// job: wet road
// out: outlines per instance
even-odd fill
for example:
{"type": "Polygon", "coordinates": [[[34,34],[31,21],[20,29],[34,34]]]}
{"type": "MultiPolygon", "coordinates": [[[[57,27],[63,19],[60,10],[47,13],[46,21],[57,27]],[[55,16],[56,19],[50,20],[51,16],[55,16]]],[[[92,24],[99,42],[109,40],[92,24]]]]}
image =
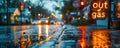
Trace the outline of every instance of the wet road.
{"type": "MultiPolygon", "coordinates": [[[[117,38],[120,38],[119,35],[120,37],[120,30],[112,30],[104,29],[101,27],[97,27],[97,28],[89,26],[78,26],[80,27],[75,28],[77,27],[71,27],[75,29],[69,29],[69,31],[77,32],[78,30],[80,33],[78,34],[80,34],[78,38],[74,38],[74,39],[69,39],[69,37],[68,37],[64,40],[62,39],[66,31],[63,32],[60,39],[59,40],[60,43],[58,47],[61,48],[119,48],[120,46],[120,39],[117,38]],[[73,30],[77,30],[77,31],[73,31],[73,30]],[[76,39],[77,39],[77,41],[75,40],[76,39]]],[[[69,26],[68,28],[70,28],[69,26]]],[[[74,34],[73,38],[74,36],[75,36],[74,34]]]]}
{"type": "Polygon", "coordinates": [[[29,43],[27,41],[31,40],[34,41],[34,42],[32,42],[31,46],[33,43],[37,41],[37,43],[40,39],[41,41],[41,36],[42,36],[42,40],[44,40],[48,37],[54,34],[55,31],[56,33],[56,29],[57,30],[62,27],[59,25],[26,25],[28,26],[24,25],[26,26],[0,26],[0,36],[1,42],[0,40],[1,44],[0,42],[0,48],[7,47],[8,47],[9,44],[13,43],[15,43],[9,47],[14,47],[15,46],[19,47],[19,44],[24,44],[24,46],[26,46],[25,42],[29,43]],[[7,42],[8,44],[6,44],[7,42]],[[22,42],[24,43],[21,43],[22,42]]]}
{"type": "Polygon", "coordinates": [[[76,26],[66,25],[66,28],[62,29],[62,26],[58,25],[30,25],[26,26],[0,26],[0,41],[1,39],[0,48],[12,47],[10,48],[14,47],[19,48],[17,47],[26,48],[30,48],[28,47],[35,48],[120,48],[120,31],[118,30],[109,30],[101,27],[85,26],[76,26]],[[74,33],[71,33],[72,32],[74,33]]]}

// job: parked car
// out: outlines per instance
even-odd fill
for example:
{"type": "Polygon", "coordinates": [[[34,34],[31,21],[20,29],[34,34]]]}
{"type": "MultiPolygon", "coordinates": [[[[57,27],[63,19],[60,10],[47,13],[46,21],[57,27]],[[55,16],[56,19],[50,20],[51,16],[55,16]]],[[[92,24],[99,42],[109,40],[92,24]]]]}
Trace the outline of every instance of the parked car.
{"type": "Polygon", "coordinates": [[[50,20],[50,24],[56,24],[56,21],[54,20],[50,20]]]}
{"type": "Polygon", "coordinates": [[[31,23],[34,24],[38,24],[40,22],[37,20],[35,20],[31,23]]]}
{"type": "Polygon", "coordinates": [[[64,25],[64,22],[60,21],[56,21],[56,24],[60,25],[64,25]]]}

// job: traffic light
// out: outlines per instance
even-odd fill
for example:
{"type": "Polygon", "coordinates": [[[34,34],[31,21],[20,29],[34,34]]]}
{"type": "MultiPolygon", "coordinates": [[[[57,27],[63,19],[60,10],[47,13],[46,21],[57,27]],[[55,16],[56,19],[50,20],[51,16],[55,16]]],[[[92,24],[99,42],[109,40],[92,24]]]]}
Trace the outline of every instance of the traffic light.
{"type": "Polygon", "coordinates": [[[80,2],[81,5],[85,5],[84,4],[83,0],[82,2],[80,2]]]}
{"type": "Polygon", "coordinates": [[[85,5],[85,1],[84,0],[80,0],[80,9],[83,9],[85,5]]]}
{"type": "Polygon", "coordinates": [[[20,11],[23,11],[24,9],[24,4],[21,3],[20,6],[20,11]]]}

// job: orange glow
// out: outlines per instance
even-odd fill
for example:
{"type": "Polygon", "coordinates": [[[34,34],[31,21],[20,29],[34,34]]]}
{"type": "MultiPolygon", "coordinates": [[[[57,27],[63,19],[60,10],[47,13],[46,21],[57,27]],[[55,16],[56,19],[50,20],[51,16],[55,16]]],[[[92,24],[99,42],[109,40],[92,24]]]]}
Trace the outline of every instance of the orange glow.
{"type": "Polygon", "coordinates": [[[22,35],[20,39],[19,38],[20,42],[21,43],[19,43],[21,48],[26,48],[25,41],[27,41],[22,35]]]}
{"type": "Polygon", "coordinates": [[[120,9],[120,1],[118,4],[117,2],[116,13],[116,17],[119,18],[120,18],[120,11],[119,13],[120,9]]]}
{"type": "Polygon", "coordinates": [[[104,12],[92,12],[92,19],[96,19],[105,18],[106,16],[105,17],[106,13],[104,12]]]}
{"type": "Polygon", "coordinates": [[[17,30],[17,26],[14,26],[14,27],[13,31],[16,32],[17,30]]]}
{"type": "Polygon", "coordinates": [[[30,9],[33,7],[29,6],[27,7],[30,9]]]}
{"type": "Polygon", "coordinates": [[[81,48],[86,48],[86,42],[85,38],[82,38],[80,42],[80,44],[81,48]]]}
{"type": "Polygon", "coordinates": [[[80,47],[81,48],[86,48],[86,44],[85,33],[86,27],[84,26],[79,26],[78,29],[82,31],[82,37],[78,43],[78,44],[80,47]]]}
{"type": "Polygon", "coordinates": [[[87,43],[86,45],[86,40],[83,36],[78,43],[78,44],[80,47],[81,48],[86,48],[87,43]]]}
{"type": "Polygon", "coordinates": [[[93,47],[94,48],[109,48],[110,46],[109,37],[107,35],[109,31],[107,30],[97,30],[93,32],[92,33],[92,39],[91,43],[93,47]]]}
{"type": "Polygon", "coordinates": [[[117,13],[117,18],[120,18],[120,13],[117,13]]]}
{"type": "Polygon", "coordinates": [[[14,26],[13,29],[14,33],[15,31],[14,36],[14,44],[18,43],[17,42],[17,39],[16,34],[15,34],[17,30],[17,26],[14,26]]]}
{"type": "Polygon", "coordinates": [[[84,5],[84,2],[82,0],[81,5],[84,5]]]}
{"type": "Polygon", "coordinates": [[[92,9],[91,14],[91,18],[94,19],[105,19],[108,13],[107,14],[109,6],[108,1],[94,1],[91,5],[92,8],[91,11],[92,9]]]}
{"type": "Polygon", "coordinates": [[[108,8],[107,4],[108,6],[107,2],[99,3],[101,2],[95,2],[94,4],[93,2],[93,6],[92,4],[93,8],[103,9],[103,8],[107,9],[108,8]]]}
{"type": "Polygon", "coordinates": [[[117,5],[117,11],[120,11],[120,1],[117,5]]]}
{"type": "Polygon", "coordinates": [[[45,33],[46,31],[46,37],[48,37],[49,32],[49,28],[47,24],[45,28],[46,29],[45,33]]]}
{"type": "Polygon", "coordinates": [[[84,31],[86,30],[86,27],[84,26],[79,26],[79,28],[78,26],[79,30],[84,31]]]}
{"type": "Polygon", "coordinates": [[[23,32],[24,34],[23,30],[27,29],[26,28],[25,26],[21,26],[21,36],[24,36],[23,32]]]}
{"type": "Polygon", "coordinates": [[[42,33],[41,30],[42,32],[41,27],[41,25],[39,25],[38,28],[38,40],[40,40],[40,37],[42,33]]]}
{"type": "Polygon", "coordinates": [[[92,12],[92,19],[96,19],[96,12],[92,12]]]}
{"type": "Polygon", "coordinates": [[[32,46],[32,40],[30,39],[28,39],[28,45],[31,46],[32,46]]]}

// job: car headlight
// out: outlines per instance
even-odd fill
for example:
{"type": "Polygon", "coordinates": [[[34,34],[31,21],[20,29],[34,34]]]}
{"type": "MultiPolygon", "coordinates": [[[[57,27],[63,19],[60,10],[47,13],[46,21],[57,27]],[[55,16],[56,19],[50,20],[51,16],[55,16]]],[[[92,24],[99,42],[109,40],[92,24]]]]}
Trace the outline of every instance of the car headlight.
{"type": "Polygon", "coordinates": [[[41,21],[38,22],[41,23],[41,21]]]}
{"type": "Polygon", "coordinates": [[[46,24],[48,21],[49,20],[46,20],[46,24]]]}

